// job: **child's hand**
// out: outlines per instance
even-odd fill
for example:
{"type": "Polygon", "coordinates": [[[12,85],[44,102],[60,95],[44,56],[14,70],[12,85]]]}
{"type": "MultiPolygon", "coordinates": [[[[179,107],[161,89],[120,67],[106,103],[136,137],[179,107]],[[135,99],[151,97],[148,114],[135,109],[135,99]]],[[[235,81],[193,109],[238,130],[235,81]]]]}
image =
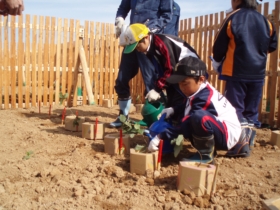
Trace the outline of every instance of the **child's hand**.
{"type": "Polygon", "coordinates": [[[149,91],[146,96],[145,99],[148,99],[149,102],[158,100],[161,96],[160,97],[160,93],[159,93],[153,89],[149,91]]]}
{"type": "Polygon", "coordinates": [[[166,114],[166,118],[165,116],[166,119],[173,115],[174,113],[174,109],[172,107],[168,107],[170,108],[163,109],[161,113],[161,115],[166,114]]]}
{"type": "Polygon", "coordinates": [[[152,152],[159,150],[158,149],[158,145],[159,147],[160,140],[157,135],[150,141],[148,148],[149,151],[152,152]]]}

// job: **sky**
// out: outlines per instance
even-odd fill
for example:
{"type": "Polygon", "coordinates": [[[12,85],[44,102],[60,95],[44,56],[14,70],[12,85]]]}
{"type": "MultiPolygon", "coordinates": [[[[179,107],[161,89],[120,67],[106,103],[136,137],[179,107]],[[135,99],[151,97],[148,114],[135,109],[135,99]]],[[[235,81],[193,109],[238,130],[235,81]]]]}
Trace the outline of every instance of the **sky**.
{"type": "MultiPolygon", "coordinates": [[[[24,0],[25,4],[25,9],[24,14],[47,16],[79,20],[80,20],[82,24],[85,20],[97,22],[114,23],[116,12],[120,4],[121,0],[100,0],[102,1],[94,0],[24,0]]],[[[175,0],[180,5],[181,9],[181,14],[180,19],[193,18],[197,16],[205,15],[227,10],[227,9],[231,8],[231,0],[175,0]]],[[[269,2],[270,7],[273,6],[270,10],[274,9],[274,5],[275,0],[262,0],[265,2],[269,2]]],[[[126,20],[126,23],[129,24],[129,16],[126,20]]]]}

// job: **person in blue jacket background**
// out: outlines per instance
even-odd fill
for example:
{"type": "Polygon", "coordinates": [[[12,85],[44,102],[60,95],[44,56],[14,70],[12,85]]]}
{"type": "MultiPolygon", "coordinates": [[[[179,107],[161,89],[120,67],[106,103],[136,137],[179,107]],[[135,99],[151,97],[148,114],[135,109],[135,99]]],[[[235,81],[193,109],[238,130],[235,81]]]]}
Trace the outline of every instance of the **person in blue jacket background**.
{"type": "Polygon", "coordinates": [[[213,47],[213,60],[212,64],[213,68],[219,72],[219,79],[226,80],[225,95],[230,102],[235,107],[237,114],[242,126],[260,127],[261,125],[258,119],[258,107],[260,102],[265,75],[267,58],[267,54],[274,51],[277,47],[277,41],[276,32],[271,22],[256,10],[258,3],[254,0],[231,0],[232,8],[233,10],[222,23],[218,33],[216,35],[213,47]]]}
{"type": "MultiPolygon", "coordinates": [[[[174,35],[178,35],[179,18],[178,10],[180,13],[180,8],[171,0],[122,0],[117,11],[115,23],[116,29],[116,35],[117,39],[121,35],[121,30],[125,23],[125,19],[130,11],[130,24],[137,23],[141,23],[146,24],[150,31],[157,33],[162,33],[174,35]],[[172,19],[174,14],[175,18],[173,20],[178,20],[174,23],[172,19]],[[173,13],[173,8],[176,7],[176,13],[173,13]]],[[[120,109],[120,114],[127,116],[131,105],[131,100],[129,82],[138,72],[139,66],[140,68],[145,86],[145,93],[149,101],[157,100],[158,96],[154,96],[152,93],[155,86],[155,82],[161,73],[157,71],[151,61],[142,53],[135,50],[135,51],[129,54],[122,53],[122,57],[120,63],[118,75],[115,84],[115,90],[118,96],[118,102],[120,109]]],[[[110,123],[110,127],[120,127],[122,124],[118,117],[114,122],[110,123]]]]}

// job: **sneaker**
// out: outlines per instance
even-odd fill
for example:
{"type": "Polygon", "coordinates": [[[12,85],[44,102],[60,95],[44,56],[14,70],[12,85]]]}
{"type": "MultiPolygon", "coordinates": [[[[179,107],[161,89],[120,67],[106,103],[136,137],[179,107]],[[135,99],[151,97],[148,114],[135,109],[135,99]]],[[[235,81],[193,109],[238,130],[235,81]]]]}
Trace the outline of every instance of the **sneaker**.
{"type": "Polygon", "coordinates": [[[249,157],[250,155],[250,151],[249,140],[250,136],[248,135],[253,131],[249,128],[243,128],[239,141],[233,148],[226,153],[226,156],[229,157],[249,157]]]}
{"type": "Polygon", "coordinates": [[[255,141],[256,131],[256,130],[251,129],[251,131],[249,139],[249,144],[250,150],[253,150],[255,141]]]}

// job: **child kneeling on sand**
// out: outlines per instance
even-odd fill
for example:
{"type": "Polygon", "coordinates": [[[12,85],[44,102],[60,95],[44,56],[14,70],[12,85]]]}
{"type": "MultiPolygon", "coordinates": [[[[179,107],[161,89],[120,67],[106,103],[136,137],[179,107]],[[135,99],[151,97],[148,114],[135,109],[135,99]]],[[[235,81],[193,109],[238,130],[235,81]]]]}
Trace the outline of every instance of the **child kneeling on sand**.
{"type": "Polygon", "coordinates": [[[251,132],[251,128],[242,128],[237,116],[235,108],[231,105],[229,101],[211,85],[207,81],[205,77],[206,73],[206,66],[204,62],[198,58],[192,57],[191,56],[182,59],[176,66],[173,74],[165,80],[171,84],[179,84],[179,88],[187,98],[182,104],[167,108],[162,111],[162,114],[166,114],[166,119],[173,115],[182,113],[180,124],[178,126],[166,129],[166,130],[153,138],[150,142],[148,149],[152,151],[158,150],[158,147],[160,139],[167,141],[177,138],[179,134],[183,134],[184,138],[190,140],[192,144],[198,151],[196,154],[183,160],[207,163],[212,163],[217,149],[228,151],[226,156],[239,157],[246,157],[250,155],[249,143],[249,139],[251,132]]]}

